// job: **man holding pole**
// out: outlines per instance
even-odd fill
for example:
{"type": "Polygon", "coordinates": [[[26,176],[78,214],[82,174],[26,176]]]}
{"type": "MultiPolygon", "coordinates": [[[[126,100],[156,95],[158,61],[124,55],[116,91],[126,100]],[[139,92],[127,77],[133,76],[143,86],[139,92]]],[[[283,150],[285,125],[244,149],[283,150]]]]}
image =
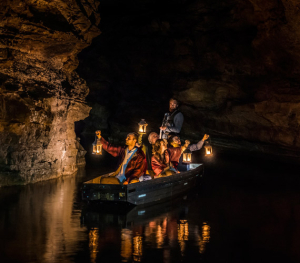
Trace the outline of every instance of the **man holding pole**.
{"type": "Polygon", "coordinates": [[[162,125],[160,128],[160,138],[164,139],[168,139],[168,134],[170,133],[174,134],[179,135],[181,130],[184,119],[184,117],[182,113],[177,109],[179,105],[177,100],[173,98],[171,98],[169,102],[169,112],[165,114],[162,125]]]}

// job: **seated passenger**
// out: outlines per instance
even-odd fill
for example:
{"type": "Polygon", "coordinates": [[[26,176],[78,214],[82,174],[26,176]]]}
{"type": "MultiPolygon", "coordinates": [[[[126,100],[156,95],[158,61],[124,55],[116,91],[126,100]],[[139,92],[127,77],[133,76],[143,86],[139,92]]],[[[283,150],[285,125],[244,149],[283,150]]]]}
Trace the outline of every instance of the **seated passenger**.
{"type": "Polygon", "coordinates": [[[154,145],[156,141],[159,137],[159,135],[155,132],[151,132],[148,137],[148,140],[151,145],[154,145]]]}
{"type": "Polygon", "coordinates": [[[153,170],[155,174],[154,178],[162,177],[164,176],[168,176],[176,173],[170,163],[169,155],[167,150],[167,146],[164,140],[162,139],[157,139],[154,145],[153,146],[153,155],[151,159],[151,165],[153,170]]]}
{"type": "Polygon", "coordinates": [[[180,157],[182,153],[186,150],[190,143],[187,139],[182,147],[181,144],[180,137],[176,135],[171,135],[168,139],[169,144],[167,150],[169,154],[170,161],[175,169],[177,169],[179,162],[180,157]]]}
{"type": "Polygon", "coordinates": [[[115,173],[115,178],[117,178],[122,185],[127,185],[131,180],[140,178],[146,171],[147,167],[147,163],[145,155],[141,149],[136,147],[136,143],[138,139],[138,135],[135,133],[130,133],[127,135],[126,142],[127,147],[117,146],[113,146],[104,139],[101,135],[101,131],[96,131],[97,139],[98,137],[101,141],[103,149],[115,157],[120,157],[120,163],[119,167],[115,173]]]}

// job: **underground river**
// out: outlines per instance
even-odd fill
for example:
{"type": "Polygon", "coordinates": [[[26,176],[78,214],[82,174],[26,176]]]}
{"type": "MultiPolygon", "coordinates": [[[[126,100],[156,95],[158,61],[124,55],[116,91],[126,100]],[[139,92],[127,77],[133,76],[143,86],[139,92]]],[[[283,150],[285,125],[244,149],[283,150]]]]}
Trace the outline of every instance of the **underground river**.
{"type": "Polygon", "coordinates": [[[298,170],[295,165],[265,160],[261,158],[250,158],[236,154],[226,155],[219,154],[214,160],[205,160],[205,169],[202,186],[193,192],[168,202],[144,208],[135,208],[127,213],[114,213],[87,209],[80,197],[80,189],[83,181],[108,170],[101,162],[88,163],[87,167],[80,169],[76,175],[19,187],[0,187],[0,262],[7,263],[17,262],[21,263],[76,262],[216,262],[300,262],[300,200],[298,170]]]}

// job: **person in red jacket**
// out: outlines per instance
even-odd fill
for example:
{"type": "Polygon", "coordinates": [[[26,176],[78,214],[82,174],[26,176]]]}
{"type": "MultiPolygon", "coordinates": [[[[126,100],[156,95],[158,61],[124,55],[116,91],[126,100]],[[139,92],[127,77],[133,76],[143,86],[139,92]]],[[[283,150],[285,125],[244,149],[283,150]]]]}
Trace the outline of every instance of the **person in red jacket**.
{"type": "Polygon", "coordinates": [[[185,143],[182,147],[181,144],[180,137],[176,135],[173,135],[169,137],[168,141],[169,143],[168,148],[167,150],[169,155],[170,161],[173,165],[174,168],[177,169],[179,162],[180,157],[182,153],[186,150],[190,143],[190,141],[186,140],[185,139],[185,143]]]}
{"type": "Polygon", "coordinates": [[[166,176],[168,176],[176,173],[171,163],[170,162],[169,154],[167,150],[167,145],[164,139],[157,139],[153,146],[153,154],[151,160],[151,167],[155,174],[154,177],[155,178],[166,176]]]}
{"type": "Polygon", "coordinates": [[[101,140],[102,145],[103,149],[115,157],[120,157],[120,164],[118,169],[115,173],[115,177],[119,180],[120,183],[123,183],[123,185],[127,185],[131,181],[140,177],[146,172],[147,168],[147,164],[146,157],[144,153],[141,148],[136,148],[136,144],[138,140],[138,135],[135,133],[129,133],[126,138],[126,147],[118,146],[114,146],[105,140],[101,135],[101,131],[96,131],[97,138],[101,140]]]}

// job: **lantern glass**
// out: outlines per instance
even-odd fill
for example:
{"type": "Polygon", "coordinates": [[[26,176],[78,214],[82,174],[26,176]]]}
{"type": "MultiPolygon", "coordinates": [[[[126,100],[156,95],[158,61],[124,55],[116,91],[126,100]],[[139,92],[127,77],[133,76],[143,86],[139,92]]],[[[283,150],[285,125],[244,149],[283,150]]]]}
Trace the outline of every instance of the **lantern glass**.
{"type": "Polygon", "coordinates": [[[186,163],[191,163],[191,159],[192,153],[190,152],[187,152],[183,153],[183,162],[186,163]]]}
{"type": "Polygon", "coordinates": [[[100,140],[100,139],[97,140],[96,151],[97,156],[98,155],[102,155],[102,144],[100,140]]]}
{"type": "Polygon", "coordinates": [[[145,119],[143,119],[138,123],[139,127],[139,133],[144,134],[146,133],[146,128],[148,124],[146,123],[145,119]]]}
{"type": "Polygon", "coordinates": [[[205,156],[212,156],[212,146],[210,145],[206,145],[205,148],[205,156]]]}

